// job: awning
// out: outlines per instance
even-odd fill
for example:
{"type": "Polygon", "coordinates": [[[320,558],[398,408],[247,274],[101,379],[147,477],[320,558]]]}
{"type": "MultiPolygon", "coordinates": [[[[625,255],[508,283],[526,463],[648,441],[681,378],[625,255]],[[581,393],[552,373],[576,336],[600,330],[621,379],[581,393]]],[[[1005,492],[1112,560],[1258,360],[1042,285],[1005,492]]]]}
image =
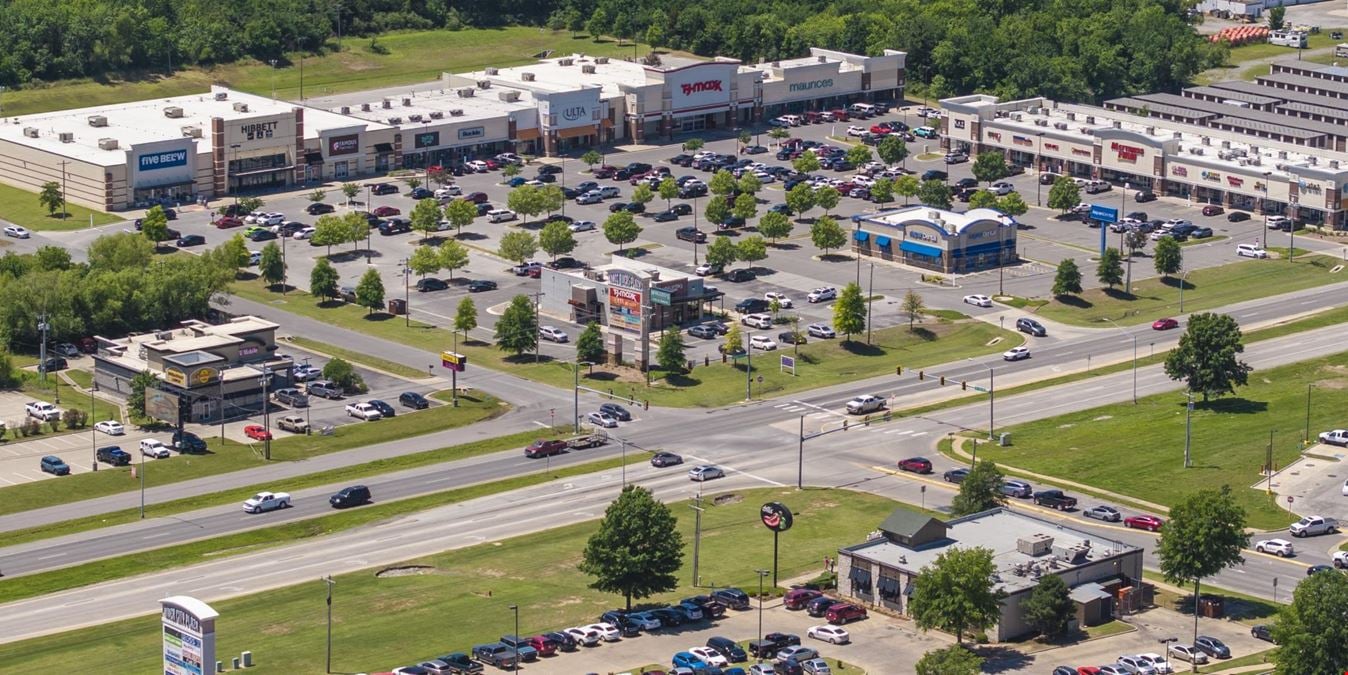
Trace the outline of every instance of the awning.
{"type": "Polygon", "coordinates": [[[556,134],[558,138],[572,138],[589,136],[597,134],[594,125],[586,125],[584,126],[576,127],[557,130],[556,134]]]}
{"type": "Polygon", "coordinates": [[[1003,243],[998,241],[985,243],[967,247],[963,250],[965,255],[978,255],[988,253],[996,253],[999,249],[1003,247],[1003,243]]]}
{"type": "Polygon", "coordinates": [[[305,156],[306,164],[321,164],[325,162],[321,152],[308,152],[305,156]]]}
{"type": "Polygon", "coordinates": [[[388,143],[375,143],[374,148],[375,152],[380,153],[386,153],[393,152],[393,148],[392,144],[388,143]]]}
{"type": "Polygon", "coordinates": [[[880,595],[885,596],[895,596],[899,594],[900,590],[900,584],[899,580],[894,578],[880,577],[877,584],[877,590],[880,595]]]}
{"type": "Polygon", "coordinates": [[[867,241],[869,237],[869,233],[864,231],[856,231],[854,236],[855,236],[856,241],[861,242],[867,241]]]}
{"type": "Polygon", "coordinates": [[[891,246],[891,241],[889,237],[883,236],[877,236],[876,241],[876,245],[883,248],[891,246]]]}
{"type": "Polygon", "coordinates": [[[529,128],[525,129],[517,129],[515,137],[511,140],[520,141],[526,141],[535,140],[541,137],[541,132],[536,128],[529,128]]]}
{"type": "Polygon", "coordinates": [[[871,581],[871,574],[869,569],[864,567],[857,567],[855,566],[850,569],[849,578],[853,582],[865,585],[869,585],[871,581]]]}
{"type": "Polygon", "coordinates": [[[901,251],[932,257],[942,257],[943,251],[939,248],[917,243],[911,240],[906,240],[901,243],[900,248],[901,251]]]}

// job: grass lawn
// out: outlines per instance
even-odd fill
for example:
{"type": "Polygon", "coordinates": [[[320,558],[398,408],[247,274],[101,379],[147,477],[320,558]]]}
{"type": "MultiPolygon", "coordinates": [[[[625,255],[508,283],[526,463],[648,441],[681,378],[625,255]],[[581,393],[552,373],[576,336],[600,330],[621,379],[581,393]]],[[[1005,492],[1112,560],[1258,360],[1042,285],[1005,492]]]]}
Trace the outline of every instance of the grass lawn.
{"type": "MultiPolygon", "coordinates": [[[[504,403],[480,393],[461,395],[459,408],[443,405],[370,424],[350,424],[337,427],[331,436],[285,436],[272,442],[272,461],[294,461],[341,450],[411,437],[477,422],[502,413],[509,408],[504,403]]],[[[0,488],[0,515],[136,490],[140,487],[139,481],[131,477],[129,467],[116,468],[106,467],[96,472],[74,474],[60,479],[66,490],[52,490],[48,480],[0,488]]],[[[227,440],[222,445],[218,437],[205,438],[210,448],[205,454],[186,454],[146,464],[145,484],[150,487],[257,466],[263,463],[261,449],[227,440]]]]}
{"type": "Polygon", "coordinates": [[[289,342],[306,349],[333,357],[341,358],[352,363],[379,370],[402,377],[412,379],[427,379],[431,377],[429,373],[392,361],[375,356],[298,336],[290,336],[289,342]]]}
{"type": "Polygon", "coordinates": [[[79,386],[87,390],[92,387],[93,379],[92,373],[86,370],[74,369],[62,371],[62,374],[79,386]]]}
{"type": "Polygon", "coordinates": [[[1131,632],[1137,630],[1133,625],[1124,622],[1115,620],[1107,623],[1095,626],[1089,626],[1082,629],[1085,633],[1088,639],[1094,639],[1131,632]]]}
{"type": "MultiPolygon", "coordinates": [[[[1223,599],[1225,613],[1227,618],[1248,625],[1273,623],[1281,606],[1266,598],[1258,598],[1237,592],[1204,584],[1199,588],[1204,597],[1219,597],[1223,599]]],[[[1193,600],[1191,583],[1184,592],[1177,592],[1161,586],[1156,586],[1155,601],[1156,605],[1192,616],[1193,600]]],[[[1144,570],[1144,578],[1150,581],[1165,583],[1163,575],[1159,572],[1151,570],[1144,570]]],[[[1290,600],[1290,592],[1284,591],[1280,596],[1283,601],[1290,600]]]]}
{"type": "MultiPolygon", "coordinates": [[[[50,216],[38,200],[38,194],[7,185],[0,184],[0,218],[35,231],[77,230],[89,227],[91,214],[95,225],[103,225],[123,221],[121,217],[69,203],[66,208],[68,217],[62,220],[60,212],[50,216]]],[[[10,109],[10,98],[13,94],[7,91],[5,113],[10,114],[18,114],[10,109]]]]}
{"type": "MultiPolygon", "coordinates": [[[[1327,256],[1309,256],[1291,261],[1274,259],[1245,261],[1195,270],[1187,277],[1184,295],[1186,313],[1223,307],[1230,304],[1347,280],[1348,276],[1328,272],[1339,263],[1327,256]]],[[[1133,282],[1133,296],[1126,296],[1121,289],[1089,289],[1079,296],[1052,300],[1038,309],[1037,313],[1046,318],[1074,325],[1100,325],[1106,317],[1120,324],[1136,324],[1179,313],[1180,280],[1173,277],[1168,279],[1152,278],[1133,282]]]]}
{"type": "MultiPolygon", "coordinates": [[[[122,420],[120,408],[102,399],[91,400],[88,396],[66,385],[60,386],[56,373],[50,373],[45,383],[40,382],[38,373],[25,371],[22,374],[23,382],[20,389],[28,398],[55,403],[61,410],[78,409],[89,415],[88,424],[92,425],[101,420],[122,420]]],[[[12,422],[17,422],[21,420],[11,420],[6,422],[9,427],[2,437],[10,442],[18,442],[26,439],[20,435],[12,422]]],[[[89,426],[76,429],[68,429],[63,423],[55,435],[74,433],[89,433],[89,426]]],[[[43,432],[38,436],[49,436],[54,435],[49,426],[45,422],[42,426],[43,432]]]]}
{"type": "MultiPolygon", "coordinates": [[[[377,42],[383,54],[371,50],[370,38],[343,38],[341,51],[303,58],[304,96],[311,97],[434,80],[443,72],[462,72],[490,66],[505,67],[533,62],[533,55],[549,50],[565,53],[580,52],[595,56],[632,56],[634,46],[610,41],[595,42],[587,36],[573,38],[569,32],[556,33],[532,27],[513,27],[494,29],[404,31],[380,35],[377,42]]],[[[298,54],[291,54],[274,69],[268,63],[249,60],[207,68],[186,68],[166,77],[161,73],[143,73],[109,81],[75,80],[46,86],[5,92],[4,113],[14,115],[205,92],[213,82],[261,95],[292,99],[299,99],[300,66],[298,54]]],[[[650,50],[642,45],[638,50],[643,56],[650,50]]]]}
{"type": "MultiPolygon", "coordinates": [[[[363,508],[332,512],[327,516],[158,548],[25,576],[22,584],[0,585],[0,604],[83,586],[95,583],[204,562],[348,530],[377,521],[411,514],[427,509],[535,485],[557,479],[605,470],[621,465],[622,458],[612,458],[562,468],[549,472],[543,471],[397,501],[374,504],[363,508]]],[[[241,502],[249,493],[245,493],[237,498],[241,502]]]]}
{"type": "MultiPolygon", "coordinates": [[[[800,347],[797,377],[779,371],[779,357],[791,351],[783,348],[776,353],[755,352],[754,378],[763,377],[763,383],[753,382],[754,397],[775,396],[893,372],[894,366],[921,367],[1005,350],[1024,341],[1020,335],[975,320],[955,321],[936,319],[920,325],[911,333],[906,326],[875,330],[872,345],[838,340],[816,341],[800,347]]],[[[646,387],[644,377],[636,370],[598,367],[582,375],[582,383],[596,389],[612,389],[615,393],[659,405],[679,407],[708,407],[728,404],[745,398],[745,365],[713,363],[709,366],[698,366],[690,374],[666,376],[663,371],[652,370],[652,386],[646,387]]],[[[264,289],[259,282],[242,282],[234,285],[234,294],[315,319],[429,351],[441,351],[450,341],[445,330],[413,321],[410,328],[380,313],[369,317],[363,308],[341,303],[316,303],[310,295],[292,291],[284,302],[278,303],[279,294],[264,289]]],[[[480,366],[499,369],[561,388],[571,388],[575,378],[572,364],[543,357],[537,364],[531,354],[515,358],[481,341],[471,341],[458,344],[458,350],[480,366]]]]}
{"type": "Polygon", "coordinates": [[[1178,243],[1180,247],[1187,247],[1202,244],[1209,244],[1229,239],[1229,237],[1225,235],[1216,235],[1204,238],[1190,238],[1184,241],[1178,243]]]}
{"type": "Polygon", "coordinates": [[[1182,469],[1186,417],[1183,394],[1173,392],[1141,398],[1137,405],[1123,402],[1007,428],[1015,442],[1010,448],[983,446],[979,455],[1029,471],[1061,477],[1168,506],[1202,488],[1230,485],[1237,501],[1246,509],[1250,526],[1261,528],[1283,527],[1292,519],[1262,491],[1248,488],[1259,479],[1272,429],[1274,464],[1282,468],[1300,454],[1308,385],[1314,386],[1310,425],[1313,434],[1340,423],[1339,411],[1348,403],[1348,353],[1342,353],[1250,374],[1249,385],[1239,389],[1236,396],[1196,404],[1192,422],[1192,469],[1182,469]]]}
{"type": "MultiPolygon", "coordinates": [[[[597,529],[596,520],[411,561],[432,567],[423,574],[379,578],[367,571],[337,577],[333,603],[333,668],[339,672],[371,672],[469,647],[515,631],[510,604],[519,605],[520,632],[530,634],[593,620],[601,611],[621,605],[621,598],[588,589],[589,578],[576,569],[587,538],[597,529]]],[[[796,514],[795,527],[785,535],[778,566],[782,579],[817,570],[824,555],[833,553],[839,545],[859,541],[899,504],[879,497],[840,490],[759,489],[741,492],[720,506],[706,500],[699,562],[703,585],[757,586],[753,568],[771,566],[772,538],[759,522],[758,509],[765,500],[783,498],[796,514]]],[[[325,641],[324,588],[313,582],[213,604],[222,615],[217,624],[217,653],[227,655],[250,649],[255,655],[257,673],[313,672],[323,658],[325,641]]],[[[16,672],[41,672],[74,662],[118,662],[127,673],[152,670],[159,661],[158,617],[153,615],[0,646],[0,661],[16,672]]],[[[686,545],[680,589],[651,599],[668,602],[694,593],[690,580],[693,516],[685,501],[672,506],[686,545]]]]}
{"type": "MultiPolygon", "coordinates": [[[[1227,63],[1232,66],[1238,65],[1252,60],[1276,57],[1283,57],[1296,58],[1298,50],[1290,47],[1273,44],[1266,42],[1255,42],[1230,48],[1227,63]]],[[[1321,32],[1309,34],[1306,50],[1310,50],[1331,47],[1339,41],[1330,38],[1330,33],[1341,28],[1321,27],[1321,32]]]]}

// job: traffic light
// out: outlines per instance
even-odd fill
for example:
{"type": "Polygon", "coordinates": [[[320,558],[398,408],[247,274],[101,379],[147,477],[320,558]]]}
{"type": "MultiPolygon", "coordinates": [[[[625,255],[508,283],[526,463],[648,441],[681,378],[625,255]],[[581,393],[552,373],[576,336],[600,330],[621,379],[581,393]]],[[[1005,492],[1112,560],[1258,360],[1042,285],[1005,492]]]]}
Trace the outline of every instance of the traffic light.
{"type": "Polygon", "coordinates": [[[945,378],[944,376],[940,376],[939,381],[940,385],[943,386],[945,385],[945,378]]]}
{"type": "Polygon", "coordinates": [[[967,382],[963,381],[962,380],[960,384],[962,390],[967,390],[967,382]]]}
{"type": "Polygon", "coordinates": [[[920,371],[919,370],[918,375],[919,380],[924,380],[925,378],[924,371],[920,371]]]}

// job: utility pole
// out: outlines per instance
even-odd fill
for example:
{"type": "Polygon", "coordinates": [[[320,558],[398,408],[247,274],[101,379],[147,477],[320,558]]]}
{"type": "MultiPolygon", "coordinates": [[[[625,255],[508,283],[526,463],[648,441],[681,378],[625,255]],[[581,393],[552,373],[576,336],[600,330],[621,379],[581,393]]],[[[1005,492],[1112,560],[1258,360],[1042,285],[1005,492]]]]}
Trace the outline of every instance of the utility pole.
{"type": "Polygon", "coordinates": [[[70,161],[62,161],[60,164],[62,168],[62,189],[61,193],[62,221],[66,220],[68,216],[67,209],[67,166],[70,161]]]}
{"type": "Polygon", "coordinates": [[[751,391],[752,381],[752,332],[747,332],[744,339],[746,340],[744,347],[746,354],[746,401],[752,401],[752,395],[751,391]]]}
{"type": "Polygon", "coordinates": [[[47,315],[44,313],[39,315],[37,328],[40,333],[39,358],[39,381],[44,384],[46,383],[47,360],[46,354],[48,325],[47,320],[47,315]]]}
{"type": "Polygon", "coordinates": [[[873,300],[874,296],[873,290],[874,272],[874,263],[869,263],[869,276],[867,296],[867,344],[872,345],[873,300]]]}
{"type": "Polygon", "coordinates": [[[405,327],[410,327],[410,297],[409,293],[410,277],[410,258],[405,258],[402,262],[403,266],[404,286],[404,306],[403,308],[405,320],[405,327]]]}
{"type": "Polygon", "coordinates": [[[690,507],[695,511],[695,532],[692,565],[692,584],[695,588],[700,586],[699,565],[700,541],[702,512],[703,514],[704,509],[701,505],[702,500],[701,485],[699,482],[699,491],[690,507]]]}
{"type": "Polygon", "coordinates": [[[1266,485],[1266,493],[1272,497],[1271,485],[1272,477],[1274,472],[1273,461],[1273,441],[1275,430],[1270,429],[1269,436],[1269,441],[1266,450],[1266,466],[1265,466],[1267,478],[1266,485]]]}
{"type": "Polygon", "coordinates": [[[264,365],[263,369],[262,384],[262,408],[264,415],[264,429],[266,433],[264,435],[264,458],[267,462],[271,460],[271,434],[270,430],[268,396],[268,390],[271,371],[264,365]]]}
{"type": "Polygon", "coordinates": [[[1306,405],[1305,428],[1303,445],[1309,445],[1310,441],[1311,400],[1313,383],[1307,383],[1307,390],[1306,405]]]}
{"type": "MultiPolygon", "coordinates": [[[[97,438],[95,429],[93,424],[90,424],[91,444],[91,451],[93,459],[92,465],[92,471],[98,472],[97,444],[97,438]]],[[[90,416],[93,417],[95,401],[93,385],[89,387],[90,403],[90,416]]]]}
{"type": "Polygon", "coordinates": [[[535,363],[539,362],[541,358],[540,353],[541,341],[537,334],[539,326],[540,315],[541,291],[532,294],[534,301],[535,337],[535,363]]]}
{"type": "Polygon", "coordinates": [[[803,488],[803,450],[805,438],[804,429],[805,415],[800,415],[800,425],[798,441],[798,490],[803,488]]]}
{"type": "Polygon", "coordinates": [[[327,616],[326,639],[326,673],[332,673],[331,661],[332,651],[332,588],[335,582],[330,576],[326,576],[321,580],[325,583],[327,592],[326,601],[327,616]]]}
{"type": "Polygon", "coordinates": [[[1185,445],[1184,448],[1184,468],[1191,468],[1191,417],[1194,406],[1192,392],[1186,390],[1185,394],[1187,398],[1186,413],[1185,445]]]}

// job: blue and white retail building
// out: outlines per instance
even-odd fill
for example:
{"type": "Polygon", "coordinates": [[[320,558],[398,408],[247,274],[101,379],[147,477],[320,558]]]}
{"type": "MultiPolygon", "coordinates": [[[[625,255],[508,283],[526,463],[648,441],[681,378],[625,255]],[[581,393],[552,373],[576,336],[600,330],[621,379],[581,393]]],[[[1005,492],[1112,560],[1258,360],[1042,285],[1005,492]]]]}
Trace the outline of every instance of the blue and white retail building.
{"type": "Polygon", "coordinates": [[[982,271],[1017,262],[1016,245],[1017,227],[1014,219],[993,209],[980,208],[961,213],[924,206],[913,206],[871,215],[853,216],[852,250],[858,254],[948,274],[962,274],[982,271]]]}

